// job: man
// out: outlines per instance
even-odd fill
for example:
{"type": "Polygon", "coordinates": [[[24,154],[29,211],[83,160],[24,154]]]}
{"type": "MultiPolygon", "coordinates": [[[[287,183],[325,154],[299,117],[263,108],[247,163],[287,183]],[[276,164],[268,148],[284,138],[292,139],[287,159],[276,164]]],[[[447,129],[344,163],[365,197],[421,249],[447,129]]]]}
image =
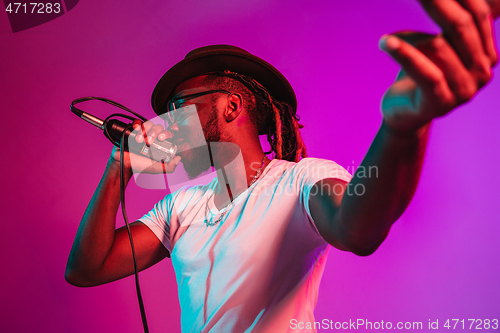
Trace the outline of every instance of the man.
{"type": "MultiPolygon", "coordinates": [[[[179,146],[180,154],[169,163],[151,163],[148,159],[137,160],[133,167],[150,173],[173,172],[180,160],[193,178],[212,164],[217,170],[217,178],[208,185],[184,188],[167,196],[139,221],[131,224],[139,269],[144,269],[171,255],[178,282],[183,331],[279,332],[291,330],[290,321],[313,322],[317,290],[328,251],[328,245],[360,255],[370,255],[382,243],[392,225],[407,207],[416,188],[423,159],[430,122],[468,100],[490,79],[492,66],[497,62],[490,12],[485,1],[420,1],[431,16],[443,29],[443,35],[433,37],[415,32],[382,37],[381,47],[402,65],[402,71],[384,97],[382,105],[384,120],[359,170],[377,167],[377,177],[364,177],[358,173],[351,179],[334,162],[305,158],[305,147],[300,137],[295,96],[288,82],[276,69],[262,60],[238,48],[218,45],[195,50],[166,73],[153,92],[153,108],[159,114],[167,113],[168,129],[148,123],[134,122],[138,141],[171,140],[179,146]],[[276,159],[267,159],[258,140],[258,134],[267,134],[276,159]],[[198,147],[205,141],[210,142],[210,164],[197,160],[198,147]],[[193,133],[198,117],[203,134],[193,133]]],[[[128,236],[123,228],[115,230],[114,222],[119,202],[118,157],[116,150],[109,161],[104,175],[81,222],[68,262],[66,277],[70,283],[81,286],[99,285],[133,274],[128,236]]],[[[127,154],[124,159],[126,181],[132,177],[131,157],[127,154]]]]}

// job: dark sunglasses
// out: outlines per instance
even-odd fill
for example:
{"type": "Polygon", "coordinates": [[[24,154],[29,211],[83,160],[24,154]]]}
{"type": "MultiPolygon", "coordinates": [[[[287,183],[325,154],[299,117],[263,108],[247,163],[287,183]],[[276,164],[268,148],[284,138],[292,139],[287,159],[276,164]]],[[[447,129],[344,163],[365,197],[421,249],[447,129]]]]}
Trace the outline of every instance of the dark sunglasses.
{"type": "Polygon", "coordinates": [[[234,94],[233,93],[225,90],[210,90],[192,94],[175,97],[167,101],[167,108],[166,119],[170,126],[171,125],[176,122],[178,123],[182,122],[187,116],[183,117],[181,116],[184,112],[186,108],[182,108],[182,102],[186,101],[186,100],[195,98],[210,94],[219,93],[224,93],[228,95],[234,94]]]}

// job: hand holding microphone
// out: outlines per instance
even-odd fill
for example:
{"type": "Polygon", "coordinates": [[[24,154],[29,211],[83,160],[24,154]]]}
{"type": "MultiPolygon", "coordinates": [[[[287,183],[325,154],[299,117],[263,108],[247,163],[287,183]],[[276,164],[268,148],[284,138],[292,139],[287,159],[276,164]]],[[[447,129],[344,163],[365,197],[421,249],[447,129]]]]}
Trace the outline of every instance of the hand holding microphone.
{"type": "MultiPolygon", "coordinates": [[[[131,125],[128,125],[125,148],[128,151],[124,153],[124,164],[126,168],[134,173],[140,172],[153,174],[164,173],[172,173],[182,158],[174,155],[178,147],[166,140],[173,137],[172,133],[164,128],[160,125],[155,125],[150,121],[143,122],[137,118],[131,125]]],[[[120,149],[116,145],[113,149],[111,157],[117,162],[119,162],[120,156],[120,149]]]]}
{"type": "Polygon", "coordinates": [[[123,139],[124,157],[124,167],[129,171],[147,173],[172,173],[179,162],[181,158],[175,155],[177,151],[177,146],[166,140],[173,137],[172,133],[164,128],[160,125],[155,125],[143,117],[122,105],[113,101],[104,98],[96,97],[84,97],[74,100],[71,104],[71,111],[82,119],[104,131],[104,135],[115,145],[111,157],[116,162],[120,162],[120,144],[123,139]],[[127,111],[139,118],[141,118],[144,122],[129,115],[121,114],[113,114],[103,120],[79,109],[75,107],[75,104],[90,100],[98,100],[112,105],[127,111]],[[133,120],[133,124],[127,124],[117,119],[112,118],[116,116],[133,120]],[[135,154],[129,154],[130,151],[135,154]]]}

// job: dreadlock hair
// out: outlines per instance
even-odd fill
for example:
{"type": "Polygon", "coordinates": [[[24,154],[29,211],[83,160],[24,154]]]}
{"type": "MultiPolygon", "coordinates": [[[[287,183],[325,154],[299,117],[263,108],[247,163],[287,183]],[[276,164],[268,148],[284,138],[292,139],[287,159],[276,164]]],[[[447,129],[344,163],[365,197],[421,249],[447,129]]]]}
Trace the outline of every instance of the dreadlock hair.
{"type": "Polygon", "coordinates": [[[267,154],[274,152],[276,158],[285,160],[298,162],[301,158],[307,157],[307,151],[299,130],[303,125],[299,124],[299,119],[294,110],[285,102],[273,98],[266,88],[249,76],[227,71],[221,72],[209,73],[205,79],[204,83],[217,89],[228,89],[238,91],[243,96],[244,102],[243,107],[246,107],[250,118],[257,131],[260,133],[266,132],[271,149],[267,154]]]}

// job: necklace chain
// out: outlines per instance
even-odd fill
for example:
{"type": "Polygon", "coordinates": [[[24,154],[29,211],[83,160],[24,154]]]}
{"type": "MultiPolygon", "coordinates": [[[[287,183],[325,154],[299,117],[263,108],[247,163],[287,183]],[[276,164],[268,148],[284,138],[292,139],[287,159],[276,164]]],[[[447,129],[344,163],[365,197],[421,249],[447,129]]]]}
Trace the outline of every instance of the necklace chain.
{"type": "MultiPolygon", "coordinates": [[[[205,224],[208,226],[214,226],[221,222],[224,217],[230,208],[231,204],[232,206],[234,202],[234,200],[228,205],[223,213],[221,213],[219,217],[214,221],[212,221],[212,214],[210,214],[210,221],[207,220],[207,216],[209,212],[208,206],[209,202],[211,199],[215,194],[215,188],[207,201],[205,209],[205,224]]],[[[255,175],[249,185],[249,187],[253,185],[261,175],[264,164],[265,159],[265,155],[262,160],[261,164],[255,175]]]]}

